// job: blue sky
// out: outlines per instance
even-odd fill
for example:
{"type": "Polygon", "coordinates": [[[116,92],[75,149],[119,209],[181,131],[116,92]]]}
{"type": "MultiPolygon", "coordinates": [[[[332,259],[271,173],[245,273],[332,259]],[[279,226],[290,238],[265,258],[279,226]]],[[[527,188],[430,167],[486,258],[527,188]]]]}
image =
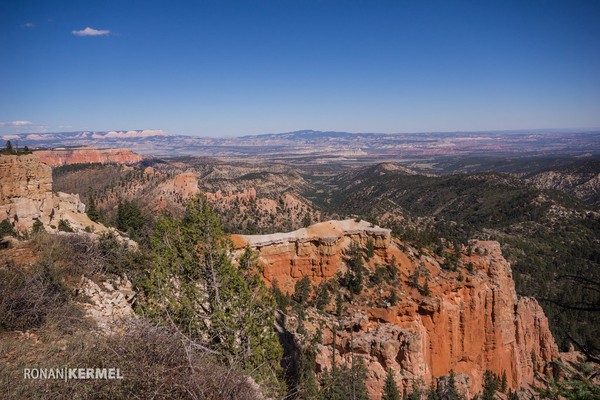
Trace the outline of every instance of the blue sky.
{"type": "Polygon", "coordinates": [[[187,1],[42,1],[14,0],[0,3],[0,133],[84,130],[162,129],[168,132],[207,136],[223,136],[311,129],[359,132],[395,132],[600,127],[600,1],[335,1],[325,0],[187,1]]]}

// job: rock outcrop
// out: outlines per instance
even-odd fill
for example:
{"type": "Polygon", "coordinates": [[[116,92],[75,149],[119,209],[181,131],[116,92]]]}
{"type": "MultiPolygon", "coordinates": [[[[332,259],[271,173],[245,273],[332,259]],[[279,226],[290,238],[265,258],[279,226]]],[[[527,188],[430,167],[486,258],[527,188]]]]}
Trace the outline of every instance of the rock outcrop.
{"type": "Polygon", "coordinates": [[[132,283],[126,278],[117,277],[103,281],[99,284],[88,278],[82,277],[79,290],[90,300],[86,303],[81,303],[88,317],[95,321],[99,330],[106,334],[122,333],[126,327],[126,323],[135,316],[132,306],[136,297],[136,293],[133,289],[132,283]]]}
{"type": "Polygon", "coordinates": [[[276,280],[281,288],[288,292],[293,290],[295,282],[305,276],[309,276],[315,284],[333,277],[339,271],[344,271],[343,254],[352,241],[365,247],[370,238],[376,250],[386,252],[390,245],[390,230],[377,227],[365,221],[343,220],[345,221],[331,221],[320,223],[288,233],[279,233],[263,235],[233,235],[232,240],[239,250],[247,245],[260,251],[264,279],[269,283],[276,280]]]}
{"type": "Polygon", "coordinates": [[[370,241],[374,244],[375,254],[366,265],[372,271],[375,265],[389,265],[393,257],[400,279],[388,286],[368,287],[350,303],[345,304],[346,310],[342,318],[309,309],[301,331],[297,318],[291,314],[285,321],[285,328],[293,334],[299,347],[320,328],[323,339],[317,350],[317,371],[331,369],[333,335],[336,331],[336,359],[340,364],[351,362],[352,354],[363,358],[368,369],[368,388],[372,399],[379,399],[382,393],[387,369],[392,368],[401,391],[409,393],[414,379],[422,379],[425,384],[454,371],[464,391],[472,395],[481,389],[483,372],[488,369],[500,375],[506,371],[509,388],[522,388],[533,382],[535,366],[542,372],[550,361],[558,357],[558,349],[550,332],[546,316],[535,299],[517,296],[509,263],[503,258],[498,242],[472,242],[470,251],[460,255],[460,266],[470,266],[454,271],[443,270],[436,256],[391,239],[390,231],[362,222],[348,220],[326,222],[286,234],[232,237],[238,250],[247,245],[259,251],[265,282],[277,281],[285,291],[293,291],[293,282],[305,275],[317,283],[332,277],[339,271],[345,271],[344,257],[352,241],[363,247],[370,241]],[[409,278],[417,268],[420,273],[420,285],[428,284],[428,294],[416,288],[409,278]],[[397,291],[398,300],[392,305],[388,300],[391,289],[397,291]],[[534,367],[533,355],[537,361],[534,367]]]}
{"type": "Polygon", "coordinates": [[[52,192],[52,172],[50,166],[43,164],[35,154],[25,155],[0,155],[0,221],[7,219],[17,231],[23,233],[31,229],[35,221],[38,220],[43,223],[46,230],[56,230],[61,220],[68,222],[74,230],[103,231],[107,228],[90,220],[85,213],[85,206],[77,195],[52,192]]]}
{"type": "Polygon", "coordinates": [[[559,190],[574,196],[584,201],[597,206],[600,205],[600,175],[597,171],[598,164],[596,164],[596,169],[591,169],[585,172],[577,171],[549,171],[541,172],[527,176],[524,180],[536,187],[543,189],[559,190]]]}
{"type": "Polygon", "coordinates": [[[105,149],[86,148],[70,148],[47,150],[43,150],[35,151],[35,153],[42,162],[53,167],[72,164],[93,163],[103,163],[132,164],[140,162],[143,158],[138,154],[134,153],[128,149],[123,148],[105,149]]]}

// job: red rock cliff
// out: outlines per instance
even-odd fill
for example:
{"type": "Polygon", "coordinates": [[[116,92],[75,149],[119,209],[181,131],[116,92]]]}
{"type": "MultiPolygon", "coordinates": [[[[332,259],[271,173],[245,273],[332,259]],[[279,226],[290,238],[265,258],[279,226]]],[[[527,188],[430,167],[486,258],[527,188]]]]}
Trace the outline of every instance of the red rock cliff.
{"type": "MultiPolygon", "coordinates": [[[[421,378],[427,385],[434,378],[446,375],[454,369],[465,391],[472,395],[480,390],[484,371],[489,369],[498,374],[506,372],[510,389],[519,388],[533,382],[532,354],[536,356],[538,369],[542,371],[549,361],[558,357],[558,351],[543,311],[535,299],[517,296],[509,263],[503,258],[498,242],[473,242],[471,255],[462,254],[462,264],[472,263],[473,272],[450,272],[442,269],[436,257],[418,251],[391,239],[389,231],[362,221],[328,221],[292,233],[250,236],[234,235],[233,240],[237,248],[249,245],[259,251],[265,282],[276,280],[285,291],[292,291],[296,280],[306,275],[315,283],[325,280],[346,269],[342,257],[352,241],[364,246],[370,238],[375,245],[375,257],[370,260],[369,266],[389,264],[393,256],[403,277],[396,285],[399,301],[393,306],[386,302],[382,289],[367,289],[348,306],[337,333],[336,352],[339,362],[350,362],[351,354],[363,357],[368,368],[368,388],[373,399],[380,399],[387,368],[394,370],[398,385],[406,393],[410,391],[414,379],[421,378]],[[425,296],[409,285],[408,278],[417,267],[421,272],[421,285],[426,278],[431,293],[425,296]]],[[[323,341],[318,350],[317,369],[331,368],[332,334],[336,318],[311,310],[305,324],[308,332],[315,332],[321,323],[325,326],[323,341]]],[[[301,344],[302,335],[296,332],[297,322],[292,316],[286,323],[286,328],[293,332],[301,344]]]]}
{"type": "Polygon", "coordinates": [[[66,149],[42,150],[34,152],[42,162],[53,167],[62,165],[86,163],[107,163],[130,164],[136,163],[142,160],[141,156],[132,152],[128,149],[119,148],[115,149],[74,148],[66,149]]]}

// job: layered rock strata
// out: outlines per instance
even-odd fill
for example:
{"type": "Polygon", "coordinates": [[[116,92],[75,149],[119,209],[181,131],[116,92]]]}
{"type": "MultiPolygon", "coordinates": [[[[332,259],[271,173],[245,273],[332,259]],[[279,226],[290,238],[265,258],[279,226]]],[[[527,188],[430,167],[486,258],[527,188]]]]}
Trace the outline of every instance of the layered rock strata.
{"type": "Polygon", "coordinates": [[[52,188],[52,174],[51,167],[41,162],[35,154],[25,155],[0,155],[0,221],[8,220],[16,230],[22,233],[30,230],[36,220],[42,222],[46,230],[56,230],[60,220],[68,222],[74,230],[103,231],[107,228],[90,220],[85,213],[85,206],[80,200],[79,196],[65,193],[53,193],[52,188]]]}
{"type": "Polygon", "coordinates": [[[67,148],[63,149],[43,150],[35,151],[35,153],[42,162],[53,167],[72,164],[93,163],[103,163],[132,164],[140,162],[143,158],[138,154],[134,153],[128,149],[123,148],[109,149],[81,148],[67,148]]]}
{"type": "Polygon", "coordinates": [[[323,330],[323,339],[317,350],[317,370],[331,369],[333,347],[333,331],[337,334],[335,351],[338,364],[350,363],[353,356],[363,357],[368,369],[368,389],[373,399],[380,399],[388,367],[393,370],[398,384],[404,393],[410,392],[414,380],[421,380],[426,384],[454,370],[464,392],[473,395],[481,389],[483,372],[488,369],[500,375],[506,372],[509,388],[518,389],[533,382],[535,367],[542,373],[550,361],[558,357],[558,349],[550,332],[546,316],[535,299],[517,296],[509,263],[503,258],[498,242],[472,242],[471,251],[461,255],[460,262],[462,266],[469,264],[472,273],[462,268],[457,272],[443,270],[438,259],[434,256],[393,240],[389,231],[362,221],[347,220],[326,222],[293,232],[283,234],[233,237],[234,244],[241,250],[246,244],[259,251],[264,279],[268,284],[276,280],[285,291],[292,292],[294,282],[307,275],[315,284],[335,276],[338,271],[345,271],[344,256],[352,242],[364,247],[370,240],[375,246],[375,255],[367,264],[371,270],[376,264],[387,265],[393,257],[402,278],[391,288],[366,288],[362,294],[346,305],[346,312],[340,320],[331,314],[309,310],[303,327],[309,334],[297,333],[298,323],[295,317],[288,317],[284,327],[294,334],[300,347],[306,338],[319,329],[323,330]],[[427,280],[429,292],[426,296],[409,284],[409,278],[418,267],[421,274],[421,286],[427,280]],[[398,300],[394,305],[384,301],[390,290],[397,290],[398,300]]]}
{"type": "Polygon", "coordinates": [[[318,283],[333,277],[339,271],[344,271],[343,254],[353,241],[362,246],[366,246],[369,239],[373,240],[374,248],[380,252],[385,253],[390,246],[390,230],[377,227],[365,221],[343,220],[345,221],[331,221],[320,223],[288,233],[279,233],[263,235],[233,235],[232,240],[239,250],[247,245],[260,251],[264,279],[269,283],[276,279],[282,289],[289,292],[293,289],[295,282],[305,276],[310,277],[313,282],[318,283]]]}

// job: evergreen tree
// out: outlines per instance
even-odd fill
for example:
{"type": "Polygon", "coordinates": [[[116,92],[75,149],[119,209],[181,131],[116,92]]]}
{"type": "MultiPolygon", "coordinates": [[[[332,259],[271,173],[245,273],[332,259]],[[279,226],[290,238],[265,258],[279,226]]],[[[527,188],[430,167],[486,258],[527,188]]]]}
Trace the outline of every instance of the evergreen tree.
{"type": "Polygon", "coordinates": [[[290,304],[291,299],[287,293],[284,294],[279,287],[277,280],[272,281],[271,291],[279,309],[280,310],[285,311],[290,304]]]}
{"type": "Polygon", "coordinates": [[[388,266],[388,270],[390,277],[390,278],[393,282],[396,278],[397,276],[397,261],[395,255],[392,255],[392,258],[390,263],[388,266]]]}
{"type": "Polygon", "coordinates": [[[88,192],[88,205],[87,214],[91,221],[98,222],[100,219],[100,214],[96,207],[96,203],[91,191],[90,189],[88,192]]]}
{"type": "Polygon", "coordinates": [[[9,221],[8,219],[5,219],[0,222],[0,238],[4,236],[8,236],[8,235],[12,236],[16,236],[16,232],[12,225],[9,221]]]}
{"type": "Polygon", "coordinates": [[[420,278],[419,270],[420,269],[416,268],[411,276],[410,281],[411,286],[418,289],[420,287],[419,284],[419,276],[420,278]]]}
{"type": "Polygon", "coordinates": [[[427,400],[438,400],[438,395],[434,385],[433,379],[432,381],[429,388],[427,392],[427,400]]]}
{"type": "Polygon", "coordinates": [[[45,231],[44,228],[43,224],[39,219],[35,219],[35,220],[32,227],[32,232],[34,235],[45,231]]]}
{"type": "Polygon", "coordinates": [[[348,267],[344,280],[347,287],[352,294],[360,294],[363,286],[364,269],[364,263],[360,248],[354,243],[352,243],[349,249],[349,257],[345,260],[348,267]]]}
{"type": "Polygon", "coordinates": [[[398,296],[395,288],[394,287],[391,291],[390,295],[388,300],[391,306],[397,305],[396,304],[398,300],[398,296]]]}
{"type": "Polygon", "coordinates": [[[413,379],[412,389],[411,393],[408,395],[407,400],[420,400],[422,399],[422,395],[423,393],[421,387],[417,381],[413,379]]]}
{"type": "Polygon", "coordinates": [[[315,370],[316,364],[316,343],[311,343],[307,348],[301,349],[298,362],[298,391],[302,400],[319,400],[319,392],[316,379],[316,374],[315,370]]]}
{"type": "Polygon", "coordinates": [[[295,287],[294,296],[294,300],[303,306],[306,306],[310,297],[312,290],[312,285],[309,278],[306,276],[296,282],[295,287]]]}
{"type": "Polygon", "coordinates": [[[395,381],[394,376],[392,370],[388,368],[387,372],[382,400],[401,400],[401,396],[399,390],[395,381]]]}
{"type": "Polygon", "coordinates": [[[13,146],[10,140],[7,140],[5,145],[6,151],[7,152],[10,154],[14,153],[13,152],[13,146]]]}
{"type": "Polygon", "coordinates": [[[366,385],[367,373],[367,369],[364,363],[364,359],[361,357],[353,357],[352,365],[349,371],[350,373],[350,379],[349,386],[351,389],[351,391],[349,399],[356,400],[369,400],[369,397],[366,385]]]}
{"type": "Polygon", "coordinates": [[[512,391],[513,390],[509,390],[507,396],[507,400],[519,400],[519,397],[517,393],[512,391]]]}
{"type": "Polygon", "coordinates": [[[145,301],[142,306],[145,314],[156,322],[164,324],[174,324],[178,329],[197,343],[215,353],[226,363],[240,365],[270,392],[274,394],[280,393],[281,385],[277,378],[280,373],[280,362],[283,352],[273,328],[276,305],[252,264],[256,259],[248,248],[237,267],[231,260],[232,244],[224,235],[221,223],[204,195],[199,194],[188,203],[185,215],[182,219],[164,218],[160,220],[151,241],[154,265],[143,285],[145,293],[145,301]]]}
{"type": "Polygon", "coordinates": [[[74,231],[69,222],[69,221],[61,219],[58,224],[58,229],[59,231],[68,232],[74,232],[74,231]]]}
{"type": "Polygon", "coordinates": [[[464,397],[460,395],[456,386],[456,381],[455,372],[451,369],[444,386],[438,384],[438,391],[440,400],[460,400],[464,397]]]}
{"type": "Polygon", "coordinates": [[[597,364],[585,362],[582,358],[575,362],[571,362],[567,365],[560,360],[553,362],[552,367],[556,374],[562,378],[557,379],[552,375],[542,376],[538,374],[533,388],[539,397],[544,398],[556,399],[563,398],[570,400],[600,399],[600,386],[595,379],[600,375],[600,369],[597,364]],[[542,387],[538,386],[538,382],[543,383],[542,387]]]}
{"type": "Polygon", "coordinates": [[[419,289],[420,294],[424,296],[428,296],[430,295],[430,291],[428,283],[428,280],[426,280],[422,288],[419,289]]]}
{"type": "Polygon", "coordinates": [[[375,252],[374,242],[372,238],[369,238],[367,243],[366,252],[366,256],[367,260],[372,259],[370,258],[374,257],[374,250],[375,252]]]}
{"type": "Polygon", "coordinates": [[[492,400],[496,399],[496,393],[500,386],[500,382],[497,376],[490,370],[486,370],[483,376],[483,387],[482,400],[492,400]]]}
{"type": "Polygon", "coordinates": [[[344,400],[348,399],[348,388],[344,386],[343,376],[345,372],[345,366],[340,369],[337,365],[336,358],[336,344],[337,330],[334,326],[332,337],[332,368],[330,373],[326,371],[323,375],[322,390],[322,396],[324,400],[344,400]]]}
{"type": "Polygon", "coordinates": [[[343,297],[339,290],[336,296],[336,314],[339,320],[340,317],[341,318],[343,311],[343,297]]]}
{"type": "Polygon", "coordinates": [[[318,310],[323,311],[326,306],[329,305],[331,299],[327,285],[324,281],[318,287],[317,291],[316,306],[318,310]]]}
{"type": "Polygon", "coordinates": [[[502,393],[506,393],[508,387],[506,371],[503,371],[502,377],[501,380],[500,390],[502,393]]]}
{"type": "Polygon", "coordinates": [[[135,238],[140,235],[145,222],[141,210],[138,205],[133,202],[127,201],[123,202],[119,201],[117,211],[116,225],[119,230],[126,233],[135,238]]]}
{"type": "Polygon", "coordinates": [[[303,227],[305,227],[305,228],[311,225],[312,224],[312,220],[311,216],[309,212],[307,212],[304,217],[303,220],[303,227]]]}

